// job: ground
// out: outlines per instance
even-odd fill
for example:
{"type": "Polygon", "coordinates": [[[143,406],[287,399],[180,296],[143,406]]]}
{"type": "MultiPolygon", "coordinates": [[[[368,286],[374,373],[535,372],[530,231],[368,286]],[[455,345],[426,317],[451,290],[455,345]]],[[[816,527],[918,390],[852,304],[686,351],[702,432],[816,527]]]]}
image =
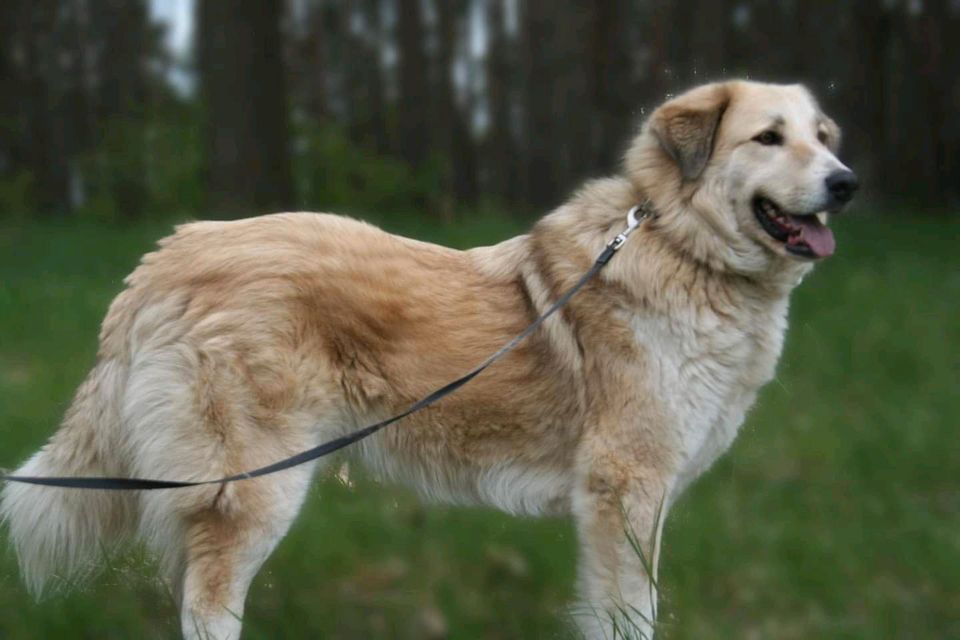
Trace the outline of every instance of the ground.
{"type": "MultiPolygon", "coordinates": [[[[786,351],[777,379],[764,390],[731,452],[683,497],[667,521],[661,581],[663,587],[661,637],[672,640],[724,638],[960,638],[960,448],[956,445],[960,406],[960,267],[956,257],[960,217],[856,213],[835,220],[839,249],[795,293],[786,351]]],[[[516,519],[483,509],[423,507],[404,489],[377,486],[353,472],[350,486],[334,479],[317,482],[302,516],[254,583],[246,615],[246,638],[442,638],[475,639],[566,637],[561,613],[574,591],[575,541],[568,521],[516,519]]],[[[99,321],[139,255],[171,227],[169,221],[129,226],[82,223],[0,223],[0,467],[14,468],[50,434],[93,358],[99,321]]],[[[21,585],[11,551],[0,552],[0,638],[173,638],[178,630],[175,607],[148,560],[135,552],[109,558],[107,571],[83,588],[33,603],[21,585]]],[[[521,230],[522,224],[484,215],[452,226],[398,219],[385,224],[391,230],[460,247],[493,242],[521,230]]]]}

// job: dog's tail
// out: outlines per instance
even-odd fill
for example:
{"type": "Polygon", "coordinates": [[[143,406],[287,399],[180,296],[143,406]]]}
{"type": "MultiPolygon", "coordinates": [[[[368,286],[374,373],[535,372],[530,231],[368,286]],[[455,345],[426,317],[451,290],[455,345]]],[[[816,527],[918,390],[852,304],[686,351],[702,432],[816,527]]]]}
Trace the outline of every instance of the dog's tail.
{"type": "MultiPolygon", "coordinates": [[[[22,575],[27,587],[37,596],[41,595],[53,576],[71,581],[86,577],[95,571],[101,551],[119,542],[130,529],[133,497],[127,493],[54,488],[8,482],[0,497],[0,518],[7,526],[18,557],[22,575]]],[[[60,428],[42,449],[14,473],[23,476],[98,476],[119,474],[118,459],[120,397],[122,393],[123,367],[111,361],[100,361],[78,390],[60,428]]]]}

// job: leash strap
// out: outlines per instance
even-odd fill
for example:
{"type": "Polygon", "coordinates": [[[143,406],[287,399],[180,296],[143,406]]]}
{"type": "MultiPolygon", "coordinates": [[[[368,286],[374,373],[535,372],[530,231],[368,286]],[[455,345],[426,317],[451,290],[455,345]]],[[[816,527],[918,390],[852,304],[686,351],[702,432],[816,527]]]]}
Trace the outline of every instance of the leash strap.
{"type": "Polygon", "coordinates": [[[368,437],[384,428],[434,404],[459,389],[515,348],[566,303],[606,265],[648,213],[644,205],[638,205],[631,209],[627,217],[627,228],[609,242],[588,271],[541,315],[520,333],[470,372],[439,388],[396,415],[261,468],[213,480],[197,481],[173,481],[135,478],[101,477],[40,477],[0,475],[0,480],[43,486],[91,490],[147,490],[174,489],[207,485],[223,484],[260,477],[292,468],[323,457],[368,437]]]}

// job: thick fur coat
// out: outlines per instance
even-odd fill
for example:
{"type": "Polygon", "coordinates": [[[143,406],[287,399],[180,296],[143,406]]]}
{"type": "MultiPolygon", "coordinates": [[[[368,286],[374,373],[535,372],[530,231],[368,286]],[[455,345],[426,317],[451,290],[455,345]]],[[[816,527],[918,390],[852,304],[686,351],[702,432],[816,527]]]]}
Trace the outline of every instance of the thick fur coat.
{"type": "MultiPolygon", "coordinates": [[[[584,273],[607,242],[623,228],[628,209],[646,201],[654,211],[600,275],[515,351],[452,396],[352,448],[379,475],[410,484],[429,499],[491,505],[514,514],[571,514],[580,537],[580,626],[588,638],[608,638],[616,617],[628,610],[648,635],[656,615],[655,573],[663,518],[682,490],[728,448],[760,388],[773,377],[785,334],[789,293],[828,247],[823,211],[838,210],[849,197],[828,184],[846,169],[835,156],[839,132],[803,87],[734,82],[702,86],[661,106],[645,124],[627,153],[622,175],[590,183],[524,235],[490,247],[459,251],[390,235],[372,226],[330,214],[288,213],[232,222],[201,222],[180,227],[130,275],[103,322],[98,358],[56,434],[17,473],[23,475],[112,475],[200,481],[259,467],[392,414],[475,366],[526,326],[584,273]],[[641,542],[645,563],[627,539],[631,530],[641,542]]],[[[134,493],[84,492],[9,484],[2,494],[2,509],[28,585],[38,592],[54,572],[87,571],[102,545],[137,536],[159,555],[180,600],[185,637],[237,638],[248,584],[296,517],[317,464],[251,481],[181,490],[134,493]]]]}

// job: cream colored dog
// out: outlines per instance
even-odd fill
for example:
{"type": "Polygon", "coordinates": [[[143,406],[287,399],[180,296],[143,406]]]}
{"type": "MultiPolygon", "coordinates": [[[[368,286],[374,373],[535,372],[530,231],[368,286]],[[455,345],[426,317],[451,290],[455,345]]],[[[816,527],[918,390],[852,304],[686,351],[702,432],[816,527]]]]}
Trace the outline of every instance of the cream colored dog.
{"type": "MultiPolygon", "coordinates": [[[[203,222],[181,226],[130,275],[103,322],[97,363],[78,391],[58,433],[17,472],[21,475],[112,475],[199,481],[259,467],[388,416],[475,366],[521,330],[585,272],[635,204],[649,200],[653,212],[598,278],[510,355],[451,397],[351,448],[378,475],[410,483],[430,499],[491,505],[514,514],[572,514],[581,542],[579,623],[588,638],[606,638],[624,610],[651,636],[657,601],[653,586],[664,515],[686,486],[728,448],[761,386],[771,379],[781,351],[790,292],[818,259],[835,249],[823,213],[843,207],[856,189],[856,178],[835,156],[840,132],[803,87],[733,82],[700,86],[655,110],[627,152],[623,175],[590,183],[526,234],[490,247],[459,251],[394,236],[363,223],[330,215],[288,213],[232,222],[203,222]],[[650,562],[644,562],[627,539],[632,530],[650,562]]],[[[50,575],[88,569],[101,546],[136,534],[159,554],[181,603],[185,637],[237,638],[247,587],[296,516],[318,465],[308,465],[267,477],[223,486],[135,493],[84,492],[9,484],[2,494],[2,510],[28,586],[39,592],[50,575]]]]}

